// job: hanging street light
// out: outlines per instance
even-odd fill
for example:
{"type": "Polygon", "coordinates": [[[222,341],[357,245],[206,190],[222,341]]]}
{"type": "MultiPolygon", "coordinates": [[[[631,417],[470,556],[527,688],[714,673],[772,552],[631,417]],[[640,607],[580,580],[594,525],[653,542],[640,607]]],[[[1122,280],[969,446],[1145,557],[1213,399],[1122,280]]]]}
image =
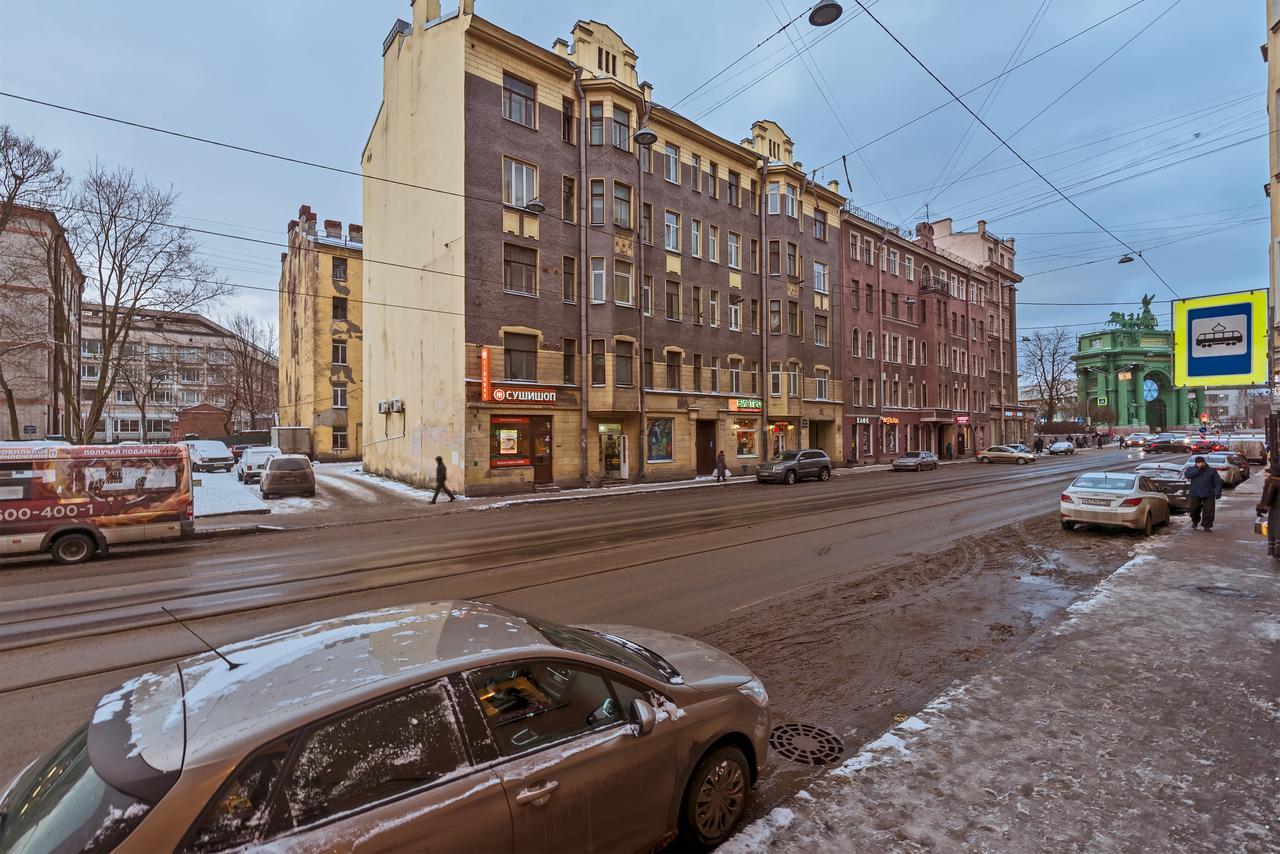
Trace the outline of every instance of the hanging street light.
{"type": "Polygon", "coordinates": [[[539,198],[534,198],[526,203],[525,208],[528,211],[537,214],[541,214],[545,212],[546,208],[545,204],[541,202],[539,198]]]}
{"type": "Polygon", "coordinates": [[[657,140],[657,135],[649,126],[644,126],[637,129],[633,135],[633,139],[638,145],[645,146],[652,146],[657,140]]]}
{"type": "Polygon", "coordinates": [[[834,0],[823,0],[811,8],[808,19],[810,24],[815,27],[822,27],[830,25],[841,17],[843,10],[840,4],[834,0]]]}

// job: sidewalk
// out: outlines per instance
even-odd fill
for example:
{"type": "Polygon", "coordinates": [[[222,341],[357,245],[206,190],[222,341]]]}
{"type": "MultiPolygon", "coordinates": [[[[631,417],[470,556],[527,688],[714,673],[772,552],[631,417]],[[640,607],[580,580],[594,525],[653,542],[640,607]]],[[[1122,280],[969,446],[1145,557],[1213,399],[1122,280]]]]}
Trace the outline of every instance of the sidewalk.
{"type": "Polygon", "coordinates": [[[1174,517],[1169,533],[1137,546],[1138,555],[1071,609],[1068,617],[990,671],[952,689],[762,819],[742,829],[721,852],[966,850],[1022,852],[1061,851],[1280,851],[1280,575],[1251,526],[1262,479],[1256,476],[1220,502],[1214,532],[1191,531],[1186,517],[1174,517]]]}

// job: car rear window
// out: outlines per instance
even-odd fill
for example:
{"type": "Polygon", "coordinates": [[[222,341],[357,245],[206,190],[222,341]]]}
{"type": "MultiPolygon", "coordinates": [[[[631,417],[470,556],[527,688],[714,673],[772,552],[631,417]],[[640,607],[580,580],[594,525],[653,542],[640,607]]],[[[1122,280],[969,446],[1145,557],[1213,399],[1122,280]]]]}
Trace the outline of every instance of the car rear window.
{"type": "Polygon", "coordinates": [[[1081,475],[1071,486],[1086,489],[1094,489],[1118,491],[1130,491],[1134,486],[1136,475],[1130,474],[1114,474],[1101,473],[1081,475]]]}
{"type": "Polygon", "coordinates": [[[8,852],[31,852],[63,851],[106,852],[118,847],[150,811],[152,805],[122,792],[105,783],[95,771],[89,757],[87,724],[52,753],[26,770],[0,808],[4,817],[0,829],[0,850],[8,852]]]}
{"type": "Polygon", "coordinates": [[[306,460],[275,458],[270,461],[269,466],[269,471],[303,471],[309,468],[309,464],[306,460]]]}

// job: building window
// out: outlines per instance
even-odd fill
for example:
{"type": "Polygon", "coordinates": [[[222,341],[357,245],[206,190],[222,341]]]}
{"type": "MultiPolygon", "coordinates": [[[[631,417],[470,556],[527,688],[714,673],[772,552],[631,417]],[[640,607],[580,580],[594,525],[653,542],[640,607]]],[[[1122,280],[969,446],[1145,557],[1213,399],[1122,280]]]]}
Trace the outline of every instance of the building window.
{"type": "Polygon", "coordinates": [[[753,238],[749,242],[749,260],[750,271],[754,273],[759,272],[759,254],[758,250],[759,246],[757,239],[753,238]]]}
{"type": "Polygon", "coordinates": [[[591,351],[591,386],[604,386],[606,382],[605,340],[601,339],[592,339],[590,343],[591,351]]]}
{"type": "Polygon", "coordinates": [[[669,251],[680,252],[680,218],[679,214],[671,211],[666,211],[664,216],[665,232],[665,248],[669,251]]]}
{"type": "Polygon", "coordinates": [[[769,331],[773,334],[781,334],[782,330],[781,311],[781,304],[780,300],[769,300],[769,331]]]}
{"type": "Polygon", "coordinates": [[[148,418],[146,421],[147,434],[167,434],[169,431],[169,421],[165,419],[153,418],[148,418]]]}
{"type": "Polygon", "coordinates": [[[603,225],[605,220],[605,183],[603,179],[591,179],[589,183],[590,189],[590,225],[603,225]]]}
{"type": "Polygon", "coordinates": [[[615,385],[621,387],[632,387],[634,380],[633,369],[634,345],[631,341],[615,341],[614,350],[615,385]]]}
{"type": "Polygon", "coordinates": [[[653,241],[652,230],[652,206],[648,203],[643,203],[641,210],[641,225],[640,229],[642,241],[646,244],[651,245],[653,241]]]}
{"type": "Polygon", "coordinates": [[[708,189],[710,197],[714,199],[719,199],[718,172],[718,165],[713,161],[709,162],[708,177],[708,189]]]}
{"type": "Polygon", "coordinates": [[[816,294],[830,294],[829,286],[828,267],[826,263],[818,261],[813,262],[813,288],[816,294]]]}
{"type": "Polygon", "coordinates": [[[680,184],[680,172],[679,149],[675,145],[666,144],[664,154],[664,177],[668,182],[680,184]]]}
{"type": "Polygon", "coordinates": [[[733,331],[740,331],[742,319],[742,297],[737,294],[730,293],[729,300],[729,328],[733,331]]]}
{"type": "Polygon", "coordinates": [[[781,397],[781,362],[770,362],[770,395],[773,397],[781,397]]]}
{"type": "Polygon", "coordinates": [[[673,443],[672,439],[673,427],[673,419],[667,418],[649,419],[646,435],[646,450],[648,462],[670,462],[673,458],[673,443]]]}
{"type": "Polygon", "coordinates": [[[776,181],[770,181],[767,186],[767,212],[770,214],[778,214],[780,211],[780,200],[779,196],[780,184],[776,181]]]}
{"type": "Polygon", "coordinates": [[[632,228],[632,191],[630,186],[615,181],[614,186],[614,199],[613,224],[618,227],[628,229],[632,228]]]}
{"type": "Polygon", "coordinates": [[[537,381],[537,337],[533,335],[513,333],[508,332],[503,334],[505,380],[537,381]]]}
{"type": "Polygon", "coordinates": [[[504,72],[503,77],[502,110],[504,118],[531,128],[535,127],[535,88],[532,84],[504,72]]]}
{"type": "Polygon", "coordinates": [[[740,207],[740,187],[741,177],[739,173],[729,170],[727,183],[728,197],[728,203],[736,207],[740,207]]]}
{"type": "Polygon", "coordinates": [[[894,318],[899,318],[899,295],[896,293],[891,294],[890,311],[890,315],[894,318]]]}
{"type": "Polygon", "coordinates": [[[787,331],[789,335],[798,336],[800,333],[799,304],[795,301],[788,301],[787,331]]]}
{"type": "Polygon", "coordinates": [[[335,365],[347,365],[347,342],[335,341],[332,344],[332,363],[335,365]]]}
{"type": "Polygon", "coordinates": [[[897,249],[888,249],[888,272],[892,275],[897,276],[899,271],[899,253],[897,249]]]}
{"type": "Polygon", "coordinates": [[[613,134],[612,140],[614,147],[629,152],[631,148],[630,121],[630,112],[615,105],[613,109],[613,120],[612,124],[613,134]]]}
{"type": "Polygon", "coordinates": [[[855,233],[850,233],[848,239],[850,259],[856,261],[860,260],[860,237],[855,233]]]}
{"type": "Polygon", "coordinates": [[[866,405],[870,407],[876,406],[876,381],[872,378],[867,378],[865,389],[866,405]]]}
{"type": "Polygon", "coordinates": [[[503,204],[524,209],[528,203],[537,197],[537,167],[508,157],[503,157],[503,204]]]}
{"type": "Polygon", "coordinates": [[[346,320],[348,317],[348,301],[346,297],[332,297],[332,320],[346,320]]]}
{"type": "Polygon", "coordinates": [[[334,429],[331,434],[331,446],[334,451],[344,451],[349,449],[348,438],[348,431],[334,429]]]}
{"type": "Polygon", "coordinates": [[[718,328],[720,323],[720,312],[719,291],[712,288],[709,292],[708,311],[710,326],[713,328],[718,328]]]}
{"type": "Polygon", "coordinates": [[[753,334],[759,334],[760,330],[760,305],[757,299],[750,300],[749,309],[748,321],[750,329],[753,334]]]}
{"type": "Polygon", "coordinates": [[[567,385],[576,385],[578,381],[577,376],[576,356],[577,340],[572,338],[564,338],[562,342],[563,376],[563,383],[567,385]]]}
{"type": "Polygon", "coordinates": [[[118,403],[134,403],[134,395],[132,389],[123,387],[121,388],[117,388],[115,394],[115,401],[118,403]]]}
{"type": "Polygon", "coordinates": [[[815,370],[815,394],[818,400],[827,400],[829,397],[829,388],[830,370],[819,368],[815,370]]]}
{"type": "Polygon", "coordinates": [[[692,154],[690,158],[691,172],[691,187],[694,192],[701,192],[701,159],[700,155],[692,154]]]}
{"type": "Polygon", "coordinates": [[[331,259],[331,276],[334,281],[347,281],[348,263],[347,258],[343,257],[335,257],[331,259]]]}
{"type": "Polygon", "coordinates": [[[695,258],[700,258],[702,254],[702,224],[700,220],[691,218],[690,223],[691,228],[690,235],[690,255],[695,258]]]}
{"type": "Polygon", "coordinates": [[[849,404],[852,406],[861,406],[862,392],[862,383],[861,378],[853,378],[850,382],[850,391],[849,404]]]}
{"type": "Polygon", "coordinates": [[[827,216],[825,212],[815,208],[813,220],[815,238],[823,241],[827,241],[828,233],[827,216]]]}
{"type": "Polygon", "coordinates": [[[874,242],[869,238],[864,238],[862,259],[864,263],[874,266],[875,260],[874,242]]]}
{"type": "Polygon", "coordinates": [[[781,268],[780,251],[781,253],[780,241],[776,240],[770,240],[768,244],[768,275],[780,275],[781,268]]]}
{"type": "Polygon", "coordinates": [[[595,146],[603,145],[603,137],[604,109],[603,102],[596,102],[589,103],[589,144],[595,146]]]}
{"type": "Polygon", "coordinates": [[[717,394],[720,390],[720,375],[721,365],[719,356],[713,355],[710,362],[710,391],[717,394]]]}
{"type": "Polygon", "coordinates": [[[346,409],[348,406],[348,385],[343,381],[342,383],[334,383],[332,387],[332,407],[335,409],[346,409]]]}
{"type": "Polygon", "coordinates": [[[796,187],[787,183],[784,190],[785,204],[785,211],[787,216],[791,218],[795,218],[797,214],[796,203],[796,187]]]}
{"type": "Polygon", "coordinates": [[[115,433],[140,433],[140,423],[139,419],[133,418],[127,418],[123,419],[115,419],[115,433]]]}
{"type": "Polygon", "coordinates": [[[742,389],[741,377],[742,373],[742,360],[735,358],[729,360],[730,393],[735,394],[742,394],[742,389]]]}
{"type": "Polygon", "coordinates": [[[815,313],[814,318],[814,343],[818,346],[828,346],[828,316],[815,313]]]}
{"type": "Polygon", "coordinates": [[[860,356],[861,344],[861,334],[858,328],[855,327],[852,331],[852,334],[850,340],[850,355],[855,358],[860,356]]]}
{"type": "Polygon", "coordinates": [[[576,256],[562,256],[562,298],[565,303],[576,303],[577,297],[576,256]]]}
{"type": "Polygon", "coordinates": [[[182,368],[179,372],[179,382],[186,384],[200,384],[201,380],[201,373],[198,369],[186,368],[182,368]]]}
{"type": "MultiPolygon", "coordinates": [[[[181,347],[179,350],[179,361],[188,363],[199,362],[202,360],[202,351],[200,347],[181,347]]],[[[130,353],[126,347],[125,355],[136,355],[136,353],[130,353]]]]}
{"type": "Polygon", "coordinates": [[[644,315],[649,316],[653,316],[653,277],[646,274],[642,288],[642,307],[644,315]]]}
{"type": "Polygon", "coordinates": [[[536,250],[514,244],[504,243],[504,288],[507,292],[528,295],[536,295],[537,291],[536,275],[537,263],[537,254],[536,250]]]}
{"type": "Polygon", "coordinates": [[[645,348],[643,352],[642,370],[643,372],[643,384],[646,389],[653,389],[653,369],[654,351],[650,348],[645,348]]]}
{"type": "Polygon", "coordinates": [[[681,316],[680,283],[672,281],[667,281],[665,294],[666,298],[665,306],[666,310],[666,319],[680,322],[681,316]]]}
{"type": "Polygon", "coordinates": [[[631,262],[620,260],[614,260],[614,299],[616,303],[623,305],[630,306],[634,304],[632,268],[631,262]]]}
{"type": "Polygon", "coordinates": [[[795,243],[787,242],[787,251],[786,266],[788,276],[795,277],[799,275],[798,247],[795,243]]]}
{"type": "Polygon", "coordinates": [[[800,397],[800,382],[801,368],[798,362],[792,361],[788,363],[787,379],[788,391],[788,397],[800,397]]]}
{"type": "Polygon", "coordinates": [[[681,353],[674,351],[670,351],[665,354],[666,366],[666,385],[669,390],[680,390],[680,385],[681,353]]]}
{"type": "Polygon", "coordinates": [[[736,270],[741,268],[740,248],[741,238],[739,234],[732,232],[728,232],[727,237],[727,262],[729,267],[736,270]]]}
{"type": "Polygon", "coordinates": [[[914,256],[906,255],[903,260],[905,277],[909,281],[914,281],[914,256]]]}
{"type": "Polygon", "coordinates": [[[102,345],[100,340],[96,339],[86,339],[81,340],[81,352],[83,357],[90,358],[97,358],[101,357],[102,351],[102,345]]]}
{"type": "Polygon", "coordinates": [[[606,301],[605,258],[594,256],[591,260],[591,302],[596,303],[602,303],[606,301]]]}
{"type": "Polygon", "coordinates": [[[562,220],[572,223],[576,222],[576,179],[570,176],[563,176],[562,183],[562,220]]]}
{"type": "Polygon", "coordinates": [[[750,394],[754,395],[759,393],[758,383],[759,379],[759,362],[752,360],[749,373],[750,379],[750,394]]]}
{"type": "Polygon", "coordinates": [[[715,263],[719,263],[719,228],[714,225],[708,225],[708,235],[707,257],[710,262],[715,263]]]}
{"type": "Polygon", "coordinates": [[[702,325],[704,317],[703,311],[702,288],[696,285],[692,287],[693,321],[694,325],[702,325]]]}
{"type": "Polygon", "coordinates": [[[100,371],[99,365],[94,363],[83,362],[81,366],[81,378],[85,380],[98,380],[100,371]]]}
{"type": "Polygon", "coordinates": [[[890,343],[891,350],[888,361],[897,364],[902,364],[901,351],[901,336],[895,334],[891,336],[890,343]]]}
{"type": "Polygon", "coordinates": [[[576,137],[575,105],[573,100],[569,98],[562,98],[562,140],[567,143],[574,144],[576,137]]]}
{"type": "Polygon", "coordinates": [[[915,339],[908,337],[906,340],[906,363],[910,365],[916,365],[916,354],[915,339]]]}
{"type": "Polygon", "coordinates": [[[875,340],[875,332],[869,330],[866,334],[864,345],[865,343],[863,354],[865,358],[874,359],[876,355],[875,340]]]}

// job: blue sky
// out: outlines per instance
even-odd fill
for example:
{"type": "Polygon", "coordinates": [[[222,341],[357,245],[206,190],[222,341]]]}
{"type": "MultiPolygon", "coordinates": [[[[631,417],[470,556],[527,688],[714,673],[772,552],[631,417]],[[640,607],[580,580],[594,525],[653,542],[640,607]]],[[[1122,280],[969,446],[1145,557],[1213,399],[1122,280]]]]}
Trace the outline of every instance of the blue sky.
{"type": "MultiPolygon", "coordinates": [[[[1262,3],[1144,0],[1104,25],[1012,73],[987,105],[985,119],[1021,152],[1099,221],[1141,250],[1181,296],[1267,286],[1265,66],[1257,49],[1265,35],[1262,3]],[[1080,78],[1149,23],[1147,30],[1080,83],[1080,78]],[[1075,88],[1019,132],[1018,128],[1075,83],[1075,88]]],[[[409,0],[228,2],[206,5],[149,1],[87,4],[53,1],[8,5],[0,64],[0,90],[355,170],[380,97],[381,43],[396,17],[410,18],[409,0]]],[[[847,158],[855,203],[892,222],[913,226],[927,200],[932,217],[953,216],[962,229],[985,217],[993,232],[1018,238],[1022,328],[1099,322],[1120,305],[1095,305],[1156,294],[1161,315],[1171,295],[1141,264],[1114,264],[1124,250],[1065,202],[1044,204],[1050,191],[955,103],[847,158]]],[[[837,26],[815,31],[802,21],[764,45],[678,109],[732,140],[742,139],[754,119],[771,117],[788,130],[807,169],[834,160],[821,177],[846,180],[839,156],[948,100],[940,87],[849,0],[837,26]]],[[[192,226],[277,242],[303,202],[323,218],[360,221],[359,179],[200,145],[0,98],[0,120],[62,151],[65,168],[77,174],[95,159],[125,166],[181,192],[180,218],[192,226]]],[[[800,0],[620,3],[477,1],[477,13],[547,47],[581,16],[611,23],[638,53],[641,77],[655,84],[655,100],[670,106],[803,9],[800,0]]],[[[871,10],[958,93],[1003,71],[1019,45],[1023,60],[1133,3],[1129,0],[989,0],[979,3],[881,1],[871,10]]],[[[202,251],[231,281],[268,290],[242,290],[212,314],[242,306],[274,318],[279,247],[205,236],[202,251]]],[[[964,98],[976,110],[992,91],[990,86],[964,98]]]]}

